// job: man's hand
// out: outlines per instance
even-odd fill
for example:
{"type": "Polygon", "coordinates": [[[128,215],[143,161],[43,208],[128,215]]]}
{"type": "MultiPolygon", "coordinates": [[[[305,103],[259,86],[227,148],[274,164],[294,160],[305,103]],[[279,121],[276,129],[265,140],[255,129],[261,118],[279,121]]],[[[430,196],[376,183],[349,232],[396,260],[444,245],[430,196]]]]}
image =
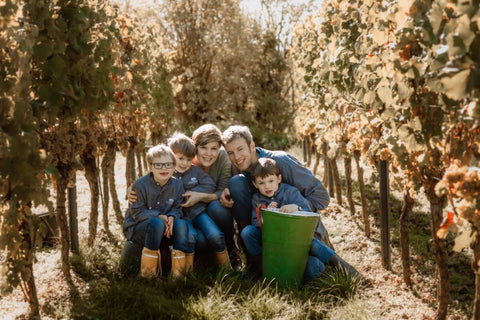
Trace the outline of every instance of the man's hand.
{"type": "Polygon", "coordinates": [[[279,210],[281,212],[288,213],[292,213],[299,210],[300,209],[298,205],[294,204],[283,205],[279,210]]]}
{"type": "Polygon", "coordinates": [[[129,191],[127,197],[129,204],[133,204],[137,199],[137,197],[136,192],[131,188],[133,187],[129,187],[128,189],[129,191]]]}
{"type": "Polygon", "coordinates": [[[234,203],[230,196],[230,192],[228,188],[225,188],[222,193],[220,197],[220,201],[221,205],[227,208],[232,208],[234,203]]]}

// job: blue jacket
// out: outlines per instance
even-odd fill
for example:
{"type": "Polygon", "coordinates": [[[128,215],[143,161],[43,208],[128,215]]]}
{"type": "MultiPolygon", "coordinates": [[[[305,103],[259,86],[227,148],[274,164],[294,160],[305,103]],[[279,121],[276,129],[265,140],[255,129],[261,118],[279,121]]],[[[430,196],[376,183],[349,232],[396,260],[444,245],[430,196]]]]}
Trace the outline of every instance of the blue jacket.
{"type": "Polygon", "coordinates": [[[310,203],[310,210],[314,212],[320,209],[324,209],[328,206],[330,199],[328,192],[323,185],[320,180],[315,177],[311,171],[304,166],[293,156],[283,151],[271,151],[256,147],[260,159],[261,158],[270,158],[275,160],[279,166],[282,177],[282,182],[296,187],[300,192],[310,203]]]}
{"type": "MultiPolygon", "coordinates": [[[[295,204],[299,206],[299,211],[310,211],[310,204],[301,194],[298,189],[290,185],[284,183],[280,183],[279,188],[272,197],[268,197],[263,195],[258,192],[253,195],[252,200],[252,213],[251,222],[253,226],[259,227],[257,216],[256,209],[262,206],[268,207],[271,202],[276,202],[279,208],[285,205],[291,204],[295,204]]],[[[261,210],[260,212],[260,219],[261,217],[261,210]]]]}
{"type": "MultiPolygon", "coordinates": [[[[190,169],[182,173],[175,171],[174,175],[178,180],[182,181],[185,191],[193,191],[205,193],[214,193],[216,189],[216,185],[212,178],[199,167],[194,165],[192,165],[190,169]]],[[[190,207],[183,207],[183,218],[187,220],[192,220],[196,218],[199,214],[206,211],[206,203],[202,202],[199,202],[194,205],[190,207]]]]}
{"type": "Polygon", "coordinates": [[[127,209],[123,228],[126,238],[130,241],[133,234],[133,227],[137,224],[152,217],[156,217],[162,214],[169,216],[174,216],[176,219],[181,218],[182,214],[180,205],[183,199],[184,188],[182,182],[173,177],[163,186],[162,186],[154,180],[152,172],[136,180],[132,188],[137,193],[137,200],[127,209]]]}

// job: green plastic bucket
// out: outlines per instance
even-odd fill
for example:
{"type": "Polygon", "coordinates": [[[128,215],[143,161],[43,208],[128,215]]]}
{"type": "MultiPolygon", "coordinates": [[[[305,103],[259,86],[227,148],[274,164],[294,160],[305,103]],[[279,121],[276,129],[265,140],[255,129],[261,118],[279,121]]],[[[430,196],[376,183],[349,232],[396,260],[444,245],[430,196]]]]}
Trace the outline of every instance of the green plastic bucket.
{"type": "Polygon", "coordinates": [[[263,276],[268,279],[275,279],[280,287],[298,287],[301,283],[313,237],[316,225],[319,218],[319,214],[313,212],[299,211],[292,213],[282,213],[275,209],[262,209],[263,224],[262,229],[263,257],[263,276]]]}

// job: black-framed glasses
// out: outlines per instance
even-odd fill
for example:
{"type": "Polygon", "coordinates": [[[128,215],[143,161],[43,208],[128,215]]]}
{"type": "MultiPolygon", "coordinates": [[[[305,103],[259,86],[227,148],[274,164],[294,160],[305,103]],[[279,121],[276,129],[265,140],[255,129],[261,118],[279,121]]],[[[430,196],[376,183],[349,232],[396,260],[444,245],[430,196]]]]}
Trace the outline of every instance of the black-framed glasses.
{"type": "Polygon", "coordinates": [[[166,162],[164,163],[158,162],[154,163],[151,163],[152,167],[156,169],[164,169],[162,168],[170,169],[174,167],[174,163],[172,162],[166,162]]]}

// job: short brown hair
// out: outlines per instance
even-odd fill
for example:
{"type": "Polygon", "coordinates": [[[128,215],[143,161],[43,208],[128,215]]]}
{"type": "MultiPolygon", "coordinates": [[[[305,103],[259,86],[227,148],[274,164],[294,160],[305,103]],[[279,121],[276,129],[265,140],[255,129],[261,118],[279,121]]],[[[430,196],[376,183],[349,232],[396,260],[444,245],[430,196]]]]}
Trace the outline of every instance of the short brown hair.
{"type": "Polygon", "coordinates": [[[218,127],[212,124],[206,124],[201,126],[194,131],[192,135],[193,143],[194,141],[195,146],[202,146],[207,144],[211,142],[218,142],[220,147],[222,144],[222,136],[221,132],[218,127]]]}
{"type": "Polygon", "coordinates": [[[175,132],[172,137],[171,136],[168,140],[168,144],[172,151],[176,153],[181,153],[187,157],[190,158],[194,158],[196,154],[196,148],[194,143],[193,140],[184,134],[177,132],[175,132]]]}
{"type": "Polygon", "coordinates": [[[164,155],[169,156],[172,160],[173,163],[176,164],[176,159],[174,154],[171,149],[171,148],[166,145],[162,144],[160,144],[150,148],[147,153],[147,162],[150,163],[152,162],[154,158],[164,156],[164,155]]]}
{"type": "Polygon", "coordinates": [[[248,127],[247,126],[233,125],[235,126],[231,126],[225,130],[222,136],[222,138],[224,145],[231,142],[232,141],[237,138],[243,138],[247,143],[247,145],[250,145],[253,140],[253,137],[248,127]]]}
{"type": "Polygon", "coordinates": [[[280,175],[280,169],[276,161],[270,158],[259,158],[257,162],[255,163],[251,172],[253,179],[258,178],[256,177],[264,178],[271,175],[276,175],[276,176],[280,175]]]}

